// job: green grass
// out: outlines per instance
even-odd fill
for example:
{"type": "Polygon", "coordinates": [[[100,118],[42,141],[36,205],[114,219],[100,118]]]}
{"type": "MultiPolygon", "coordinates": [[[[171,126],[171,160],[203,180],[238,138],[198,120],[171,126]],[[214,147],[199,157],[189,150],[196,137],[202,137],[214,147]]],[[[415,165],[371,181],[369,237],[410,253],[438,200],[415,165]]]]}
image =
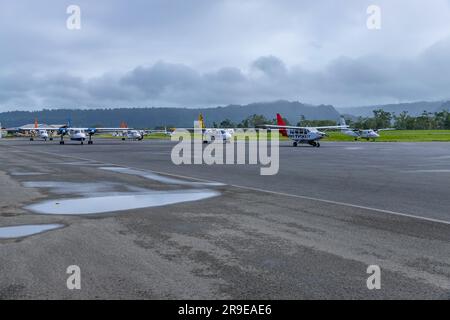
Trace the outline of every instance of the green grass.
{"type": "MultiPolygon", "coordinates": [[[[450,130],[394,130],[390,131],[379,131],[380,137],[375,141],[386,142],[434,142],[432,141],[450,142],[450,130]]],[[[351,137],[339,132],[327,132],[328,136],[323,141],[354,141],[354,138],[351,137]]],[[[365,139],[359,140],[366,141],[365,139]]]]}

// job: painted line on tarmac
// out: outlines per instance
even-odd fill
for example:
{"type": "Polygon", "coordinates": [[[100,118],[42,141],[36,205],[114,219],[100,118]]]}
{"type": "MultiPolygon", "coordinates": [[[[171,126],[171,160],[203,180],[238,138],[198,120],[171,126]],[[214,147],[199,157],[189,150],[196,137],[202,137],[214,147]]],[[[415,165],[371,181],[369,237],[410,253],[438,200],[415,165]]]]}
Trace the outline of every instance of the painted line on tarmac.
{"type": "MultiPolygon", "coordinates": [[[[287,197],[302,199],[318,202],[335,205],[377,212],[397,216],[415,219],[435,223],[450,225],[450,221],[448,221],[426,217],[418,215],[409,214],[388,210],[353,204],[349,203],[330,200],[306,196],[292,194],[245,186],[231,184],[227,184],[222,182],[187,176],[164,172],[150,170],[122,165],[74,156],[64,155],[50,152],[33,150],[33,153],[41,153],[50,155],[86,161],[94,161],[105,165],[123,167],[139,170],[146,170],[155,173],[169,176],[197,181],[212,183],[221,183],[233,187],[252,191],[272,194],[287,197]]],[[[10,148],[14,148],[20,150],[24,150],[14,146],[9,146],[10,148]]]]}
{"type": "Polygon", "coordinates": [[[306,196],[292,194],[281,192],[267,190],[258,188],[235,185],[230,184],[230,186],[243,189],[260,192],[263,192],[286,197],[291,197],[308,200],[330,204],[335,205],[348,207],[367,210],[372,211],[393,215],[410,218],[424,220],[430,222],[439,223],[443,224],[450,225],[450,221],[441,220],[439,219],[429,218],[418,215],[407,214],[394,211],[376,208],[343,202],[336,201],[306,196]]]}

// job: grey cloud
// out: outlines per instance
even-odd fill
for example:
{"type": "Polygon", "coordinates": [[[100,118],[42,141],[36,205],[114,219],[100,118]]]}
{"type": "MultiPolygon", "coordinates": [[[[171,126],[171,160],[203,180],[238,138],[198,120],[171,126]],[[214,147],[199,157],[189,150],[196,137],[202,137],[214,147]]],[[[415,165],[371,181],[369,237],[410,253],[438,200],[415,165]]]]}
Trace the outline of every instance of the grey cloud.
{"type": "Polygon", "coordinates": [[[202,73],[187,65],[158,62],[150,66],[140,66],[122,74],[106,74],[102,76],[86,79],[68,74],[51,74],[46,76],[26,77],[22,74],[9,77],[0,77],[0,84],[4,84],[0,90],[3,105],[9,105],[16,101],[34,101],[35,107],[64,106],[76,107],[163,106],[211,106],[232,103],[246,103],[254,101],[284,99],[299,100],[311,103],[343,103],[350,99],[361,104],[381,101],[448,98],[447,88],[450,87],[450,79],[443,74],[437,78],[432,67],[435,59],[440,61],[439,70],[446,70],[450,68],[450,61],[444,58],[446,54],[450,54],[450,46],[441,42],[438,47],[432,46],[417,58],[405,61],[374,56],[366,56],[355,59],[346,57],[337,58],[320,71],[308,71],[299,66],[288,67],[281,59],[273,56],[261,57],[252,62],[248,72],[233,67],[225,67],[213,72],[202,73]],[[254,76],[255,69],[262,72],[264,77],[254,76]]]}
{"type": "Polygon", "coordinates": [[[0,111],[15,109],[54,107],[176,106],[197,107],[280,99],[299,100],[309,103],[343,106],[417,100],[433,100],[449,98],[450,48],[449,34],[450,6],[448,0],[438,0],[428,3],[418,0],[379,0],[383,22],[381,31],[368,31],[365,24],[367,7],[372,0],[350,0],[344,5],[327,1],[285,0],[281,1],[261,0],[191,0],[139,0],[128,2],[120,0],[76,0],[82,11],[82,29],[73,33],[65,28],[66,8],[73,0],[2,1],[0,36],[0,111]]]}
{"type": "Polygon", "coordinates": [[[269,77],[274,78],[282,77],[282,76],[286,75],[287,71],[287,69],[285,65],[282,60],[274,56],[268,56],[266,57],[261,57],[254,61],[252,65],[253,69],[258,70],[262,72],[269,77]]]}

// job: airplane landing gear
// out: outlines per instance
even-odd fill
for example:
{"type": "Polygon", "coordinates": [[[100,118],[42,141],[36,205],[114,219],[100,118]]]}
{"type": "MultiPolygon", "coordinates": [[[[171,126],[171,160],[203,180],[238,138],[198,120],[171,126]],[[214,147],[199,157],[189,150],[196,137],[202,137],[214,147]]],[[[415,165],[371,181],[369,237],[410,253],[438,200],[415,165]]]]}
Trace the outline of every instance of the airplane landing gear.
{"type": "Polygon", "coordinates": [[[321,146],[319,142],[317,142],[316,145],[317,149],[318,148],[321,146]]]}
{"type": "Polygon", "coordinates": [[[62,134],[61,136],[60,145],[64,145],[64,138],[62,134]]]}
{"type": "Polygon", "coordinates": [[[92,139],[92,135],[89,135],[88,145],[92,145],[93,143],[92,139]]]}
{"type": "Polygon", "coordinates": [[[297,147],[298,145],[299,144],[295,141],[294,143],[293,141],[293,147],[297,147]]]}

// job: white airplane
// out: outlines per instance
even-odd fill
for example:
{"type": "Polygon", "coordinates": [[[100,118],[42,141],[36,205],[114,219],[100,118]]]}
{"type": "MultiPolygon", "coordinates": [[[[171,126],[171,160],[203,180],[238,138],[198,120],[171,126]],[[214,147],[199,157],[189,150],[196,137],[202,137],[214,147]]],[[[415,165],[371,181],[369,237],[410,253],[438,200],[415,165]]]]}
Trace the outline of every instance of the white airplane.
{"type": "Polygon", "coordinates": [[[127,131],[122,133],[122,140],[124,141],[127,139],[133,140],[142,141],[146,135],[149,135],[157,133],[162,133],[168,135],[170,133],[166,130],[129,130],[127,131]]]}
{"type": "Polygon", "coordinates": [[[57,129],[53,128],[44,128],[39,126],[37,118],[36,120],[35,118],[34,127],[33,129],[18,128],[14,128],[6,129],[7,132],[22,133],[29,133],[30,135],[30,141],[34,141],[36,139],[41,139],[45,141],[49,140],[53,140],[53,136],[51,132],[52,132],[57,129]],[[51,131],[49,133],[49,130],[53,130],[51,131]]]}
{"type": "Polygon", "coordinates": [[[197,123],[199,128],[176,128],[172,134],[179,130],[183,129],[192,132],[197,129],[198,130],[202,130],[202,143],[209,143],[217,141],[229,142],[232,138],[235,132],[234,129],[214,128],[206,128],[202,114],[200,114],[197,123]]]}
{"type": "Polygon", "coordinates": [[[136,130],[128,130],[124,131],[121,133],[122,137],[122,141],[124,141],[127,139],[137,141],[142,141],[144,138],[145,133],[144,131],[136,130]]]}
{"type": "Polygon", "coordinates": [[[308,144],[314,147],[319,147],[321,146],[319,141],[326,136],[326,133],[320,130],[334,130],[345,129],[349,127],[345,125],[333,126],[309,127],[287,126],[283,119],[279,113],[277,113],[277,125],[263,125],[262,127],[270,129],[278,129],[282,136],[289,137],[293,142],[293,146],[296,147],[300,144],[308,144]]]}
{"type": "Polygon", "coordinates": [[[49,140],[53,140],[53,138],[50,138],[49,133],[48,134],[47,130],[39,129],[34,129],[36,130],[32,130],[31,133],[30,141],[34,141],[35,138],[37,138],[41,139],[45,141],[49,140]]]}
{"type": "Polygon", "coordinates": [[[61,145],[65,144],[64,137],[68,136],[71,141],[79,141],[82,146],[87,139],[88,144],[91,145],[93,144],[92,135],[99,133],[103,133],[126,132],[132,129],[126,128],[79,128],[71,127],[70,125],[66,125],[57,129],[51,128],[39,128],[42,130],[48,130],[46,131],[55,130],[56,134],[60,136],[60,143],[61,145]]]}
{"type": "MultiPolygon", "coordinates": [[[[379,131],[395,130],[394,128],[374,129],[355,129],[349,128],[347,125],[347,128],[340,131],[343,133],[354,138],[356,142],[359,138],[366,139],[368,142],[371,138],[373,141],[380,137],[379,131]]],[[[346,126],[346,123],[344,118],[342,117],[340,121],[341,125],[346,126]]]]}

